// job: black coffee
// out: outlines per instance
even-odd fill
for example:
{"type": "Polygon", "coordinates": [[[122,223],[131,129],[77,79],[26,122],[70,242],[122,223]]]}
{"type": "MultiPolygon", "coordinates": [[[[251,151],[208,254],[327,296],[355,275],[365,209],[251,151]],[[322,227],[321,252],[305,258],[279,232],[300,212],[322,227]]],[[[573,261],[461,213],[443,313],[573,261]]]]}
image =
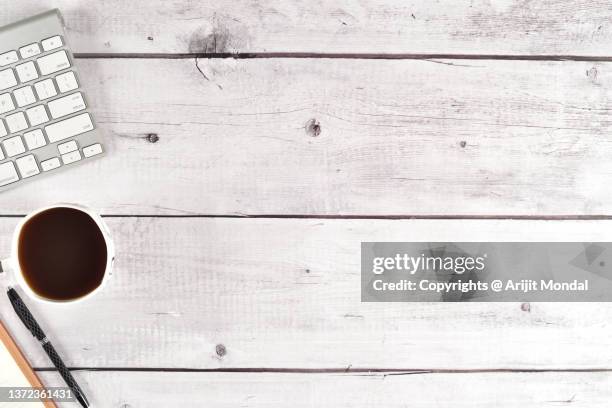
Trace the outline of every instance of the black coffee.
{"type": "Polygon", "coordinates": [[[41,297],[53,300],[67,300],[79,298],[91,292],[101,284],[105,272],[107,260],[107,246],[103,235],[95,220],[85,212],[73,208],[57,207],[38,213],[26,222],[21,231],[18,244],[18,261],[25,280],[31,289],[41,297]]]}

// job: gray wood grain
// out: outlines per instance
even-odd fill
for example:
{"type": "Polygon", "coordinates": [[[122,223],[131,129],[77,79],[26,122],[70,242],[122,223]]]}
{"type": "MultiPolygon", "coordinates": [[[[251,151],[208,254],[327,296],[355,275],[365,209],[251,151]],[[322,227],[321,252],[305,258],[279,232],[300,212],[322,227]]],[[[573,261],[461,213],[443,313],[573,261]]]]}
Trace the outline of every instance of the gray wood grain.
{"type": "MultiPolygon", "coordinates": [[[[2,195],[0,214],[22,214],[50,202],[71,201],[89,204],[105,214],[151,215],[462,216],[604,216],[612,211],[608,187],[610,175],[610,63],[598,61],[612,57],[612,34],[607,25],[612,11],[607,3],[594,0],[578,6],[559,0],[447,1],[421,4],[392,1],[313,3],[301,1],[139,2],[23,1],[0,9],[0,22],[8,23],[51,7],[61,7],[67,21],[69,39],[77,53],[140,59],[81,59],[82,77],[111,151],[108,158],[2,195]],[[297,57],[322,53],[361,59],[193,59],[141,59],[148,54],[171,58],[183,53],[297,57]],[[363,60],[389,54],[414,60],[363,60]],[[454,59],[425,58],[446,53],[454,59]]],[[[386,220],[343,220],[108,217],[119,251],[116,273],[103,294],[77,308],[31,307],[70,366],[97,368],[142,368],[160,371],[79,371],[75,374],[96,406],[287,406],[395,406],[538,407],[550,405],[608,406],[611,362],[611,310],[600,304],[402,304],[363,304],[359,302],[359,243],[364,240],[463,240],[468,229],[473,240],[611,240],[610,221],[386,220]],[[351,373],[356,368],[458,371],[452,374],[402,375],[351,373]],[[170,372],[166,369],[272,369],[276,373],[170,372]],[[590,372],[521,372],[525,370],[585,370],[590,372]],[[306,373],[327,368],[334,373],[306,373]]],[[[0,318],[7,321],[33,364],[43,368],[50,364],[0,296],[0,318]]],[[[0,234],[8,238],[17,218],[0,217],[0,234]]],[[[48,385],[61,385],[55,372],[41,372],[48,385]]],[[[0,253],[8,253],[8,240],[1,240],[0,253]]]]}
{"type": "Polygon", "coordinates": [[[68,0],[20,0],[19,6],[5,7],[0,11],[0,22],[7,23],[58,6],[64,13],[71,40],[77,53],[142,53],[289,52],[360,53],[412,53],[566,55],[612,56],[612,32],[609,25],[612,10],[606,1],[590,1],[577,4],[561,0],[530,2],[518,0],[446,0],[438,2],[408,2],[400,0],[371,0],[356,2],[349,0],[315,3],[302,0],[232,1],[201,2],[188,0],[165,2],[107,0],[100,2],[76,2],[68,0]]]}
{"type": "MultiPolygon", "coordinates": [[[[118,252],[114,275],[99,295],[74,307],[27,302],[58,350],[71,367],[225,368],[354,369],[381,368],[411,370],[448,369],[612,369],[612,309],[597,303],[534,303],[528,310],[519,303],[434,304],[430,303],[360,303],[360,241],[463,241],[467,230],[474,241],[558,240],[569,241],[612,241],[612,221],[372,220],[304,220],[165,218],[107,218],[118,252]]],[[[0,296],[0,316],[19,340],[33,366],[48,367],[47,357],[14,315],[5,296],[0,296]]],[[[0,235],[7,236],[18,219],[0,219],[0,235]]],[[[8,253],[8,242],[1,241],[0,253],[8,253]]]]}
{"type": "Polygon", "coordinates": [[[311,59],[195,60],[94,59],[78,61],[98,125],[105,132],[110,155],[101,160],[2,194],[0,214],[22,214],[53,201],[85,202],[107,214],[176,214],[439,215],[595,215],[612,213],[612,199],[607,188],[612,173],[609,112],[612,90],[606,85],[612,78],[612,63],[508,61],[479,61],[458,65],[452,61],[395,61],[311,59]]]}

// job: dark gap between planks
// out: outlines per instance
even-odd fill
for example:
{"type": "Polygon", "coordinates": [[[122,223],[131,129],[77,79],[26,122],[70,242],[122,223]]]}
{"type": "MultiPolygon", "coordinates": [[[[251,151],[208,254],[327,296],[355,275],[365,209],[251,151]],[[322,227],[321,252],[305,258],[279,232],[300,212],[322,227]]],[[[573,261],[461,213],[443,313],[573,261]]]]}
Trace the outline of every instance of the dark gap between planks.
{"type": "MultiPolygon", "coordinates": [[[[516,369],[508,368],[486,369],[399,369],[359,368],[354,368],[350,367],[344,368],[322,368],[318,369],[314,368],[211,368],[207,369],[185,368],[143,367],[67,367],[70,371],[125,372],[159,372],[210,373],[275,373],[298,374],[351,374],[374,375],[406,375],[429,374],[468,374],[491,373],[593,373],[600,372],[605,373],[612,372],[612,368],[548,369],[537,369],[533,368],[516,369]]],[[[35,367],[34,370],[39,372],[54,371],[58,370],[54,367],[35,367]]]]}
{"type": "MultiPolygon", "coordinates": [[[[612,215],[525,215],[409,215],[333,215],[301,214],[242,214],[238,215],[230,214],[102,214],[102,218],[215,218],[238,219],[287,219],[342,220],[512,220],[555,221],[595,221],[612,220],[612,215]]],[[[24,214],[0,214],[0,218],[21,218],[27,216],[24,214]]]]}
{"type": "Polygon", "coordinates": [[[363,59],[386,60],[417,60],[438,59],[461,60],[513,60],[536,61],[577,61],[612,62],[612,56],[566,55],[548,55],[494,54],[446,54],[442,53],[432,54],[412,54],[408,53],[390,54],[350,53],[328,53],[306,52],[243,52],[233,53],[225,52],[223,53],[74,53],[75,58],[88,59],[102,58],[133,59],[190,59],[194,58],[209,59],[222,59],[226,58],[241,59],[307,59],[311,58],[328,59],[363,59]]]}

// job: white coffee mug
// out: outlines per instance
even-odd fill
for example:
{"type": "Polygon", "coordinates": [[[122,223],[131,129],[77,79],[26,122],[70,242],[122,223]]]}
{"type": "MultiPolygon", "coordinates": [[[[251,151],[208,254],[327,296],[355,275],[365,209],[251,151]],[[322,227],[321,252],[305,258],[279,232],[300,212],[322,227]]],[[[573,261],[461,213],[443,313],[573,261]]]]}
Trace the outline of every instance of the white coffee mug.
{"type": "Polygon", "coordinates": [[[13,234],[11,252],[10,258],[0,261],[0,277],[3,272],[12,272],[18,285],[22,288],[27,295],[36,300],[49,303],[73,303],[87,299],[91,297],[101,290],[107,280],[112,274],[112,270],[115,257],[115,248],[108,228],[101,217],[90,209],[84,206],[73,204],[58,204],[41,208],[31,213],[21,220],[15,229],[13,234]],[[48,299],[37,294],[28,284],[23,275],[19,262],[19,241],[21,232],[25,224],[33,217],[45,211],[54,208],[70,208],[78,210],[85,213],[94,220],[103,236],[106,245],[107,253],[105,272],[101,282],[96,288],[82,296],[77,298],[65,300],[48,299]]]}

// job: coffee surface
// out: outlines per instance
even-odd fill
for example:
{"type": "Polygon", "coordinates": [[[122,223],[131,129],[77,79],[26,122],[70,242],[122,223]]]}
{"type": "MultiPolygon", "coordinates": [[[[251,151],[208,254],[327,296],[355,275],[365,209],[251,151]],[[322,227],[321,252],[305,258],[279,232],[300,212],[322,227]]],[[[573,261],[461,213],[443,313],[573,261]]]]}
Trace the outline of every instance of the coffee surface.
{"type": "Polygon", "coordinates": [[[24,224],[19,237],[18,248],[18,259],[25,281],[35,293],[44,298],[55,300],[67,300],[79,298],[91,292],[101,284],[105,272],[107,260],[107,246],[103,235],[99,227],[92,217],[80,210],[66,207],[60,207],[47,210],[35,215],[24,224]]]}

